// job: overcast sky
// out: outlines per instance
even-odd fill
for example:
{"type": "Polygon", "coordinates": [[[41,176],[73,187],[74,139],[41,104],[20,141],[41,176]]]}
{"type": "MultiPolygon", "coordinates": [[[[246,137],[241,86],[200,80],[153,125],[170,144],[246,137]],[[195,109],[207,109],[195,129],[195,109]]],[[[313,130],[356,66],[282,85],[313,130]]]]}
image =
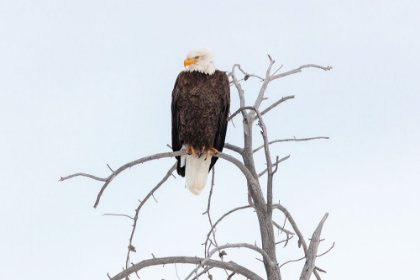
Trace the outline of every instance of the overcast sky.
{"type": "MultiPolygon", "coordinates": [[[[116,168],[129,161],[155,153],[169,151],[171,93],[177,74],[182,71],[185,54],[193,48],[206,47],[214,51],[218,68],[229,72],[235,62],[251,73],[264,75],[270,54],[285,71],[310,63],[335,67],[330,72],[312,68],[273,82],[267,90],[267,105],[285,95],[297,96],[266,115],[269,139],[329,136],[330,140],[277,144],[272,147],[272,156],[292,156],[281,164],[275,178],[275,201],[279,200],[291,212],[305,236],[309,238],[324,214],[330,214],[324,227],[320,252],[326,251],[335,241],[335,248],[316,262],[326,272],[321,279],[415,279],[419,262],[420,208],[418,201],[420,194],[420,86],[418,76],[420,72],[420,4],[416,1],[132,1],[0,0],[0,228],[0,263],[2,279],[107,279],[106,274],[116,275],[124,265],[132,221],[126,218],[101,216],[105,213],[122,213],[132,215],[139,201],[161,180],[175,159],[164,159],[132,168],[115,179],[106,191],[97,209],[92,208],[102,183],[84,178],[58,182],[59,177],[80,171],[106,177],[110,172],[106,165],[116,168]]],[[[141,212],[134,242],[137,252],[131,261],[138,262],[147,258],[179,255],[202,256],[205,236],[209,229],[207,217],[202,215],[206,208],[209,184],[200,196],[194,196],[184,188],[184,178],[171,178],[155,195],[158,202],[150,201],[141,212]]],[[[214,221],[229,209],[246,204],[246,184],[232,164],[220,159],[216,166],[216,182],[212,210],[214,221]]],[[[261,245],[255,214],[248,209],[227,219],[217,230],[219,244],[245,242],[261,245]]],[[[235,261],[265,276],[257,255],[245,249],[230,249],[224,260],[235,261]]],[[[177,279],[174,265],[141,271],[141,279],[177,279]]],[[[279,263],[303,256],[294,239],[285,249],[278,248],[279,263]]],[[[240,118],[228,128],[227,142],[242,145],[240,118]]],[[[303,263],[286,264],[282,269],[283,279],[297,279],[303,263]]],[[[243,85],[250,105],[260,85],[258,81],[250,79],[243,85]]],[[[178,274],[183,280],[192,267],[178,266],[178,274]]],[[[238,95],[232,87],[232,111],[238,108],[238,95]]],[[[264,169],[262,157],[258,155],[258,169],[264,169]]],[[[255,145],[262,143],[257,132],[255,145]]],[[[213,272],[222,280],[226,276],[213,272]]]]}

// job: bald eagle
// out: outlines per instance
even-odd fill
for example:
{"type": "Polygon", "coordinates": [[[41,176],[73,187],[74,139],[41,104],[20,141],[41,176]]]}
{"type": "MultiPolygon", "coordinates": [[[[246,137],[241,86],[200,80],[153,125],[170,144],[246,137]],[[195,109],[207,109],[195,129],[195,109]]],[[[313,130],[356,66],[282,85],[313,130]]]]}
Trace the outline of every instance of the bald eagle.
{"type": "Polygon", "coordinates": [[[230,104],[230,87],[227,73],[215,69],[212,51],[205,49],[197,49],[189,52],[184,62],[186,69],[178,75],[172,94],[172,148],[174,152],[185,148],[188,155],[177,157],[177,171],[180,176],[185,177],[188,190],[197,195],[202,191],[206,184],[208,173],[219,158],[210,156],[211,151],[216,153],[223,150],[228,123],[227,121],[230,104]]]}

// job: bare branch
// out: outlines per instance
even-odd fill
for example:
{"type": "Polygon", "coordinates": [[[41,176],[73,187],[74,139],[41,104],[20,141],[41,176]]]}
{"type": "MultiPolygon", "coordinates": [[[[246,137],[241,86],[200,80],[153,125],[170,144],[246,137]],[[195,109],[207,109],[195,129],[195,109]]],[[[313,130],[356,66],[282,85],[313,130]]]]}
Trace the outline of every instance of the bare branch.
{"type": "Polygon", "coordinates": [[[328,213],[326,213],[316,229],[313,234],[311,240],[309,247],[308,252],[306,255],[306,261],[301,274],[300,280],[309,280],[310,277],[314,270],[315,265],[315,261],[319,244],[320,240],[320,236],[322,231],[323,225],[328,216],[328,213]]]}
{"type": "Polygon", "coordinates": [[[106,213],[102,215],[105,216],[121,216],[130,218],[130,219],[134,220],[134,218],[128,215],[124,214],[118,214],[106,213]]]}
{"type": "MultiPolygon", "coordinates": [[[[234,70],[235,70],[235,67],[240,67],[239,63],[232,66],[232,71],[230,74],[231,78],[232,76],[232,81],[236,88],[238,92],[240,103],[240,107],[246,106],[245,105],[245,100],[244,91],[241,86],[239,82],[236,77],[234,70]]],[[[231,117],[228,120],[233,118],[231,117]]]]}
{"type": "Polygon", "coordinates": [[[313,274],[316,276],[317,280],[321,280],[321,278],[317,270],[314,269],[313,274]]]}
{"type": "MultiPolygon", "coordinates": [[[[206,273],[211,269],[213,268],[208,266],[207,267],[195,276],[191,279],[194,280],[199,279],[200,276],[206,273]]],[[[209,274],[210,276],[210,273],[209,274]]]]}
{"type": "Polygon", "coordinates": [[[225,143],[224,146],[224,148],[234,151],[240,154],[242,154],[243,150],[243,149],[235,145],[227,143],[225,143]]]}
{"type": "MultiPolygon", "coordinates": [[[[288,159],[289,157],[290,159],[290,155],[289,155],[287,156],[286,156],[280,159],[277,159],[275,163],[272,164],[272,166],[276,166],[280,163],[288,159]]],[[[260,177],[265,174],[268,170],[268,168],[266,168],[266,169],[259,173],[258,176],[259,177],[260,177]]]]}
{"type": "Polygon", "coordinates": [[[97,196],[97,199],[94,205],[95,209],[99,203],[101,197],[106,188],[118,174],[127,169],[139,164],[144,163],[148,161],[155,160],[168,157],[172,157],[184,155],[186,154],[185,151],[178,151],[176,152],[170,152],[157,154],[141,158],[128,163],[120,167],[114,172],[106,178],[101,178],[91,175],[83,173],[78,173],[70,175],[66,177],[61,177],[60,182],[77,176],[83,176],[91,178],[97,180],[106,182],[102,187],[100,191],[97,196]]]}
{"type": "Polygon", "coordinates": [[[293,235],[291,235],[290,238],[287,238],[281,241],[275,243],[275,245],[281,244],[281,243],[285,242],[286,244],[282,247],[286,247],[287,244],[289,240],[291,240],[293,237],[293,235]]]}
{"type": "MultiPolygon", "coordinates": [[[[303,138],[299,139],[295,138],[285,139],[280,139],[274,140],[269,142],[269,146],[270,145],[274,143],[283,142],[289,142],[293,141],[298,142],[303,141],[307,141],[321,139],[329,139],[329,137],[320,136],[320,137],[303,138]]],[[[264,145],[262,145],[257,148],[253,150],[254,153],[258,151],[264,147],[264,145]]]]}
{"type": "MultiPolygon", "coordinates": [[[[202,212],[203,216],[205,214],[209,214],[211,203],[211,199],[213,191],[214,183],[215,172],[215,168],[213,167],[212,171],[211,188],[209,194],[208,202],[206,211],[203,214],[202,212]]],[[[210,215],[209,218],[210,220],[210,215]]],[[[210,222],[211,224],[211,219],[210,222]]]]}
{"type": "Polygon", "coordinates": [[[281,68],[282,70],[283,64],[272,74],[273,75],[275,75],[281,68]]]}
{"type": "MultiPolygon", "coordinates": [[[[285,233],[286,234],[286,238],[285,242],[286,242],[284,246],[285,247],[287,246],[288,240],[289,240],[292,238],[288,236],[292,236],[295,234],[285,229],[279,225],[274,221],[273,220],[273,225],[281,231],[285,233]]],[[[277,242],[276,244],[278,244],[277,242]]]]}
{"type": "Polygon", "coordinates": [[[205,246],[205,255],[207,258],[207,243],[209,239],[210,235],[214,230],[217,225],[227,216],[234,212],[238,211],[239,210],[250,208],[252,208],[252,206],[250,205],[245,205],[247,206],[238,207],[231,210],[226,213],[219,218],[216,222],[211,228],[206,237],[205,246]]]}
{"type": "Polygon", "coordinates": [[[59,181],[64,181],[72,178],[75,177],[81,176],[90,178],[95,180],[100,181],[106,182],[107,180],[107,178],[102,178],[92,175],[84,173],[76,173],[71,175],[63,177],[60,177],[59,181]]]}
{"type": "Polygon", "coordinates": [[[137,224],[139,213],[142,207],[148,200],[152,195],[153,197],[153,193],[163,185],[172,174],[175,170],[177,166],[176,162],[168,171],[167,173],[162,179],[145,197],[140,203],[136,210],[135,211],[134,221],[131,234],[129,239],[129,243],[128,247],[129,249],[127,253],[126,262],[126,268],[128,268],[128,266],[130,259],[130,253],[133,251],[132,248],[135,248],[132,243],[137,224]]]}
{"type": "MultiPolygon", "coordinates": [[[[206,212],[202,213],[205,214],[207,214],[209,222],[211,228],[213,228],[213,224],[211,218],[210,213],[211,199],[213,191],[214,185],[215,173],[215,169],[213,166],[212,172],[212,176],[211,187],[208,200],[208,204],[206,212]]],[[[217,243],[215,233],[215,231],[212,231],[213,239],[216,246],[218,246],[217,243]]]]}
{"type": "MultiPolygon", "coordinates": [[[[258,247],[247,243],[235,243],[233,244],[228,244],[219,246],[210,251],[207,257],[186,277],[185,280],[188,280],[193,274],[197,272],[199,268],[207,264],[207,263],[215,253],[220,251],[221,250],[229,248],[247,248],[255,251],[261,254],[265,258],[271,262],[269,263],[273,266],[277,265],[271,261],[271,259],[265,251],[258,247]]],[[[220,255],[222,255],[226,254],[223,250],[222,253],[224,252],[225,253],[220,255]]]]}
{"type": "Polygon", "coordinates": [[[246,110],[255,110],[255,108],[250,106],[246,106],[242,107],[238,109],[232,114],[229,116],[228,120],[231,120],[232,119],[237,115],[242,112],[246,110]]]}
{"type": "Polygon", "coordinates": [[[177,278],[180,280],[180,276],[179,278],[178,273],[177,267],[175,262],[174,264],[177,278]]]}
{"type": "Polygon", "coordinates": [[[274,175],[277,171],[278,169],[279,160],[279,156],[276,156],[276,162],[272,165],[276,167],[275,168],[273,172],[274,175]]]}
{"type": "MultiPolygon", "coordinates": [[[[111,280],[119,280],[129,275],[146,267],[169,264],[179,263],[183,263],[199,265],[204,259],[202,258],[195,257],[175,256],[177,257],[172,257],[156,258],[152,259],[144,260],[132,266],[111,278],[111,280]]],[[[250,270],[233,262],[225,262],[214,260],[208,260],[207,265],[212,267],[216,267],[228,270],[236,273],[248,278],[248,279],[263,280],[263,278],[258,275],[250,270]]]]}
{"type": "MultiPolygon", "coordinates": [[[[268,85],[270,81],[270,75],[271,69],[275,61],[272,60],[270,56],[270,62],[268,68],[266,72],[266,76],[262,85],[260,89],[259,93],[253,106],[254,108],[259,109],[259,107],[264,99],[265,92],[268,85]]],[[[255,115],[255,114],[251,112],[250,115],[253,119],[255,115]]],[[[243,107],[242,105],[241,107],[243,107]]]]}
{"type": "MultiPolygon", "coordinates": [[[[238,168],[243,174],[245,176],[251,187],[254,191],[258,191],[259,186],[258,182],[253,176],[246,166],[240,161],[234,157],[224,153],[220,152],[216,153],[215,155],[212,151],[211,155],[217,157],[222,158],[232,163],[238,167],[238,168]]],[[[181,155],[186,153],[184,151],[181,155]]]]}
{"type": "Polygon", "coordinates": [[[301,261],[301,260],[305,259],[305,257],[301,257],[301,258],[293,260],[290,260],[285,262],[278,267],[280,268],[289,263],[301,261]]]}
{"type": "MultiPolygon", "coordinates": [[[[217,247],[212,250],[207,258],[208,259],[210,259],[211,256],[218,251],[229,248],[247,248],[255,251],[259,253],[266,258],[271,261],[271,259],[265,251],[258,247],[257,246],[246,243],[236,243],[232,244],[228,244],[217,247]]],[[[275,265],[273,262],[272,265],[275,265]]]]}
{"type": "MultiPolygon", "coordinates": [[[[260,79],[261,81],[265,81],[263,80],[265,79],[259,76],[254,74],[250,74],[244,71],[239,64],[237,64],[237,68],[246,76],[244,77],[253,77],[260,79]]],[[[246,80],[247,78],[246,79],[244,78],[245,82],[246,80]]]]}
{"type": "Polygon", "coordinates": [[[318,68],[327,71],[331,70],[334,67],[329,66],[325,67],[313,64],[305,64],[307,65],[303,65],[297,68],[280,74],[274,75],[269,78],[269,82],[270,81],[280,78],[297,73],[302,72],[302,69],[307,68],[318,68]]]}
{"type": "MultiPolygon", "coordinates": [[[[268,137],[267,133],[267,129],[262,117],[258,109],[254,109],[254,111],[257,116],[259,121],[259,125],[262,129],[261,134],[263,138],[264,144],[265,155],[267,167],[268,176],[267,185],[267,213],[269,217],[270,221],[271,220],[272,212],[272,198],[273,172],[272,167],[273,169],[273,165],[271,161],[271,157],[270,153],[268,137]]],[[[270,59],[271,61],[271,57],[269,55],[270,59]]]]}
{"type": "Polygon", "coordinates": [[[319,257],[320,257],[326,254],[334,248],[335,244],[335,242],[333,242],[332,246],[326,251],[323,253],[319,255],[316,256],[319,257]]]}
{"type": "MultiPolygon", "coordinates": [[[[291,260],[287,261],[281,265],[280,264],[280,268],[285,265],[292,262],[297,262],[305,259],[305,255],[304,257],[294,260],[291,260]]],[[[334,245],[333,243],[332,247],[331,247],[325,252],[321,254],[316,256],[316,257],[320,257],[324,255],[330,251],[334,246],[334,245]]],[[[323,270],[318,268],[315,265],[315,269],[325,273],[327,272],[323,270]]],[[[282,242],[284,242],[283,240],[282,242]]]]}
{"type": "Polygon", "coordinates": [[[287,100],[292,99],[296,96],[293,95],[291,96],[289,96],[283,97],[279,100],[275,102],[271,105],[261,112],[261,115],[263,115],[270,111],[270,110],[274,108],[280,104],[286,101],[287,100]]]}
{"type": "Polygon", "coordinates": [[[298,247],[302,246],[306,257],[307,253],[308,250],[307,247],[305,240],[296,223],[287,209],[280,204],[276,204],[272,206],[274,207],[272,208],[278,209],[284,213],[282,214],[284,214],[291,225],[294,231],[298,237],[299,238],[298,243],[298,247]]]}
{"type": "Polygon", "coordinates": [[[114,171],[110,166],[108,163],[107,166],[110,170],[111,172],[115,172],[114,171]]]}
{"type": "Polygon", "coordinates": [[[262,130],[261,132],[264,142],[266,161],[267,165],[267,169],[269,176],[267,184],[267,208],[268,214],[271,221],[271,217],[272,207],[271,209],[272,201],[272,176],[273,178],[272,170],[272,166],[267,133],[267,129],[264,122],[260,112],[254,107],[247,106],[239,108],[231,117],[233,118],[236,114],[237,114],[242,111],[247,110],[252,110],[257,116],[259,120],[259,124],[262,130]]]}

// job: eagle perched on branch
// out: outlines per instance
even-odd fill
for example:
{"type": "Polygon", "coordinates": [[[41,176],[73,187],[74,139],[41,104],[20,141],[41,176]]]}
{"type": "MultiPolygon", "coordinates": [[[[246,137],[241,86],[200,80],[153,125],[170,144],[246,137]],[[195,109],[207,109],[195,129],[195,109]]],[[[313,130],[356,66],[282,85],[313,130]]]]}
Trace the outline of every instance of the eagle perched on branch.
{"type": "Polygon", "coordinates": [[[227,128],[230,103],[230,87],[227,73],[215,69],[212,52],[207,49],[198,49],[189,52],[184,62],[186,69],[178,75],[172,94],[172,148],[174,152],[184,148],[189,155],[177,157],[177,171],[179,175],[186,178],[186,187],[193,193],[198,195],[206,185],[208,173],[219,158],[210,156],[211,151],[216,153],[223,150],[227,128]]]}

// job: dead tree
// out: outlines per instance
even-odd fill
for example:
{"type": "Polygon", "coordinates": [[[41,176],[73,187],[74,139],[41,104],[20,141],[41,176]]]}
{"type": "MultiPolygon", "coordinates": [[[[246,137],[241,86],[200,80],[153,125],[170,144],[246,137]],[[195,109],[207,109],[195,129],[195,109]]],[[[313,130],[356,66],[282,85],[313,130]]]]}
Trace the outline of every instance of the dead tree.
{"type": "MultiPolygon", "coordinates": [[[[288,159],[291,155],[273,160],[270,150],[270,146],[275,143],[289,141],[305,141],[319,139],[329,139],[329,137],[316,137],[297,139],[298,138],[269,140],[268,133],[263,117],[283,102],[294,98],[294,95],[282,97],[263,110],[260,109],[268,85],[275,80],[300,72],[306,68],[317,68],[327,71],[333,68],[311,64],[303,65],[293,70],[277,74],[282,66],[272,73],[272,68],[275,62],[269,55],[269,65],[264,77],[245,72],[238,63],[232,66],[232,71],[228,74],[231,80],[231,86],[235,87],[239,97],[240,107],[229,117],[230,121],[240,114],[242,118],[244,141],[243,146],[226,143],[225,148],[236,153],[236,157],[225,153],[211,154],[233,164],[240,170],[247,180],[248,204],[231,210],[220,217],[216,222],[212,221],[210,214],[211,200],[214,182],[214,170],[213,168],[211,189],[209,194],[206,214],[209,220],[210,228],[204,243],[204,255],[200,257],[179,256],[147,259],[135,264],[130,262],[130,254],[136,252],[133,242],[139,213],[142,207],[165,182],[173,173],[176,168],[176,163],[171,167],[163,178],[146,196],[139,204],[133,216],[122,214],[109,214],[126,216],[133,220],[133,226],[130,236],[124,270],[113,277],[108,276],[111,280],[124,279],[146,267],[168,264],[191,264],[196,267],[184,279],[196,279],[205,274],[211,279],[210,269],[223,269],[231,272],[226,279],[231,279],[234,274],[241,275],[248,279],[258,279],[281,280],[281,267],[290,262],[306,260],[300,276],[300,280],[309,279],[313,273],[317,279],[321,279],[319,273],[325,271],[315,266],[315,262],[323,225],[329,213],[325,214],[312,236],[308,245],[292,216],[282,204],[273,202],[273,179],[280,163],[288,159]],[[215,229],[220,222],[231,213],[252,207],[257,215],[262,247],[246,243],[238,243],[221,245],[217,244],[215,229]],[[235,262],[224,262],[223,257],[229,248],[247,248],[257,252],[261,255],[266,273],[264,277],[235,262]],[[277,263],[276,245],[282,243],[286,246],[294,235],[298,240],[298,247],[303,250],[303,257],[296,260],[291,260],[281,264],[277,263]],[[257,98],[251,106],[247,103],[241,83],[251,78],[258,79],[262,82],[257,98]],[[258,174],[254,160],[254,154],[261,150],[264,152],[266,168],[258,174]],[[253,147],[253,128],[256,122],[258,124],[263,142],[263,146],[253,147]],[[283,225],[273,220],[273,211],[281,211],[285,217],[283,225]],[[277,241],[274,232],[275,228],[286,235],[284,240],[277,241]],[[261,182],[261,176],[267,173],[267,182],[261,182]],[[292,229],[286,229],[286,220],[290,225],[292,229]],[[238,74],[243,75],[243,79],[238,79],[238,74]],[[266,188],[266,197],[261,188],[266,188]],[[216,254],[220,259],[213,259],[216,254]]],[[[94,207],[96,208],[104,192],[114,178],[127,169],[147,161],[184,155],[186,151],[179,151],[156,154],[135,160],[124,165],[115,170],[110,169],[111,173],[108,177],[103,178],[84,173],[77,173],[64,177],[60,177],[60,182],[81,175],[104,183],[98,194],[94,207]]],[[[334,243],[329,250],[322,255],[332,249],[334,243]]]]}

